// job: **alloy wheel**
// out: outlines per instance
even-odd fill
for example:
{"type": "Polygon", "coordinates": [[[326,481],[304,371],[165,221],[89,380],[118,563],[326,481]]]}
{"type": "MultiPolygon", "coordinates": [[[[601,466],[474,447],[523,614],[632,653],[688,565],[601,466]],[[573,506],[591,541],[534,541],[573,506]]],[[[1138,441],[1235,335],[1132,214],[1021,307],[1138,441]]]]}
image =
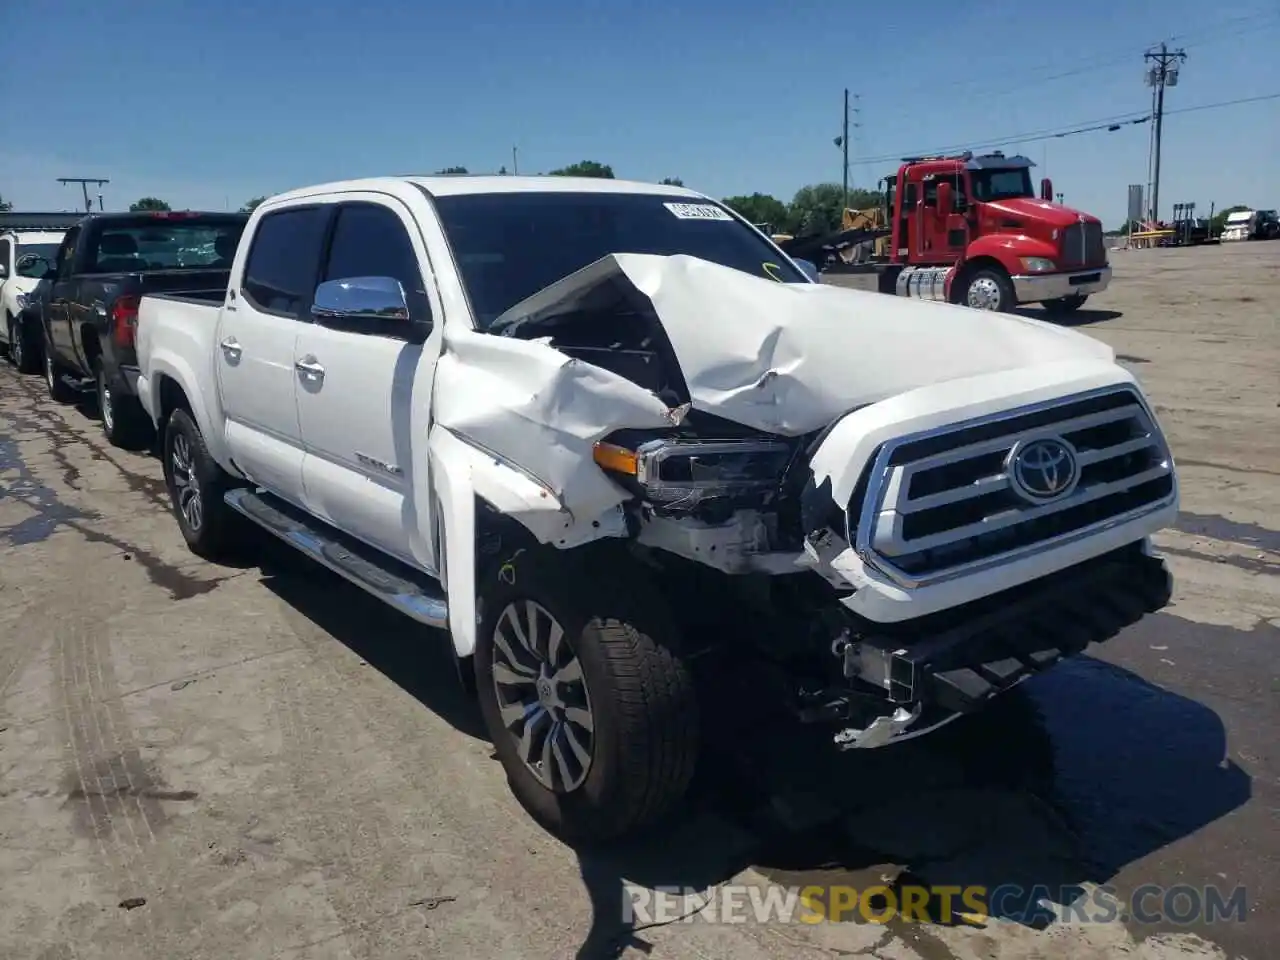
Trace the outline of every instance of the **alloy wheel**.
{"type": "Polygon", "coordinates": [[[199,481],[189,441],[185,436],[179,433],[173,439],[170,460],[170,469],[173,480],[175,502],[190,532],[194,534],[200,531],[203,521],[203,506],[199,481]]]}
{"type": "Polygon", "coordinates": [[[595,727],[591,704],[580,661],[555,617],[534,600],[520,600],[509,603],[495,621],[493,641],[493,680],[500,716],[507,731],[516,743],[517,753],[539,782],[550,790],[567,793],[581,786],[591,767],[595,727]]]}

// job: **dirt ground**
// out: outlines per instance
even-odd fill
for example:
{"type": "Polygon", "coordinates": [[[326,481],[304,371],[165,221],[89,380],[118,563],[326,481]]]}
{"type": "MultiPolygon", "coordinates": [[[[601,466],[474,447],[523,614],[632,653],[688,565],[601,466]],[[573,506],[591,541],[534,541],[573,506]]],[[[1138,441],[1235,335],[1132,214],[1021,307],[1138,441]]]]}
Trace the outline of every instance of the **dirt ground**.
{"type": "Polygon", "coordinates": [[[187,553],[168,509],[158,461],[107,446],[91,408],[52,404],[40,380],[0,368],[0,957],[11,960],[234,958],[686,958],[740,960],[865,956],[885,960],[1271,957],[1280,934],[1280,479],[1280,243],[1115,254],[1115,284],[1071,321],[1111,345],[1151,391],[1178,461],[1183,494],[1179,524],[1158,539],[1179,581],[1174,605],[1103,646],[1032,681],[982,716],[886,751],[831,757],[778,730],[728,745],[669,834],[640,848],[580,856],[542,833],[513,801],[472,708],[456,690],[441,636],[408,624],[354,588],[269,545],[244,569],[210,566],[187,553]],[[1067,888],[1126,904],[1143,884],[1245,887],[1245,922],[1084,922],[1079,916],[1034,923],[1001,914],[982,922],[624,923],[623,904],[652,886],[876,884],[1042,885],[1051,901],[1067,888]]]}

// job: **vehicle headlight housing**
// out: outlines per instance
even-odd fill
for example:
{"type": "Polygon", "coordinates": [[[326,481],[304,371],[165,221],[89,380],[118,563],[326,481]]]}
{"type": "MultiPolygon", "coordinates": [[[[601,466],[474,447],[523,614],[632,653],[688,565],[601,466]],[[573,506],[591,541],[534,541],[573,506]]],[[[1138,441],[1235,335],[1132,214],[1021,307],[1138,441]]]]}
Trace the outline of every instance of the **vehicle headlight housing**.
{"type": "Polygon", "coordinates": [[[622,445],[603,441],[594,444],[593,457],[598,465],[630,486],[656,506],[675,506],[692,509],[703,501],[763,494],[778,490],[794,453],[791,445],[782,441],[762,439],[699,440],[687,439],[656,439],[640,443],[634,450],[622,445]]]}
{"type": "Polygon", "coordinates": [[[27,309],[29,302],[28,294],[22,293],[18,293],[16,296],[16,305],[19,311],[27,309]]]}
{"type": "Polygon", "coordinates": [[[1056,266],[1052,259],[1041,257],[1026,257],[1021,259],[1022,268],[1030,273],[1049,272],[1055,270],[1056,266]]]}

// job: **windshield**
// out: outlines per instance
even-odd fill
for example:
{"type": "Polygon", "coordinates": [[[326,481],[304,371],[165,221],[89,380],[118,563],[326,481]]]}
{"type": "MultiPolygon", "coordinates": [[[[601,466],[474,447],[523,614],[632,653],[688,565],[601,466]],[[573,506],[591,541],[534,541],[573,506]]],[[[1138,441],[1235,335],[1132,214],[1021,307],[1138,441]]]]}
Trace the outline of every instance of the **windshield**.
{"type": "Polygon", "coordinates": [[[608,255],[618,253],[693,256],[758,276],[790,283],[807,283],[807,279],[758,235],[717,204],[666,195],[546,192],[454,195],[434,198],[445,232],[453,251],[479,327],[485,329],[506,310],[551,284],[608,255]]]}
{"type": "Polygon", "coordinates": [[[105,222],[94,240],[94,249],[85,273],[127,273],[189,268],[229,269],[241,234],[248,218],[221,215],[174,220],[155,218],[149,222],[131,223],[105,222]]]}
{"type": "Polygon", "coordinates": [[[971,171],[971,181],[974,199],[981,201],[993,201],[1034,196],[1029,169],[1024,168],[1015,169],[984,169],[971,171]]]}
{"type": "Polygon", "coordinates": [[[17,274],[22,277],[37,279],[42,278],[46,270],[55,262],[59,244],[20,244],[17,249],[17,254],[15,266],[17,274]]]}

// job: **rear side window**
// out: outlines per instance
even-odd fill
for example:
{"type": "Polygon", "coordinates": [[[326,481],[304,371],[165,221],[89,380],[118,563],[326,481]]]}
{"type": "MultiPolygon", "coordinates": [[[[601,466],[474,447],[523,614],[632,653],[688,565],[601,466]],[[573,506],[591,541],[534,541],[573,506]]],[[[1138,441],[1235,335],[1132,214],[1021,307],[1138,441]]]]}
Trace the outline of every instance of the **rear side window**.
{"type": "Polygon", "coordinates": [[[309,306],[313,297],[322,253],[328,210],[319,206],[284,210],[264,216],[256,229],[242,282],[242,292],[260,310],[292,315],[296,315],[309,306]]]}

